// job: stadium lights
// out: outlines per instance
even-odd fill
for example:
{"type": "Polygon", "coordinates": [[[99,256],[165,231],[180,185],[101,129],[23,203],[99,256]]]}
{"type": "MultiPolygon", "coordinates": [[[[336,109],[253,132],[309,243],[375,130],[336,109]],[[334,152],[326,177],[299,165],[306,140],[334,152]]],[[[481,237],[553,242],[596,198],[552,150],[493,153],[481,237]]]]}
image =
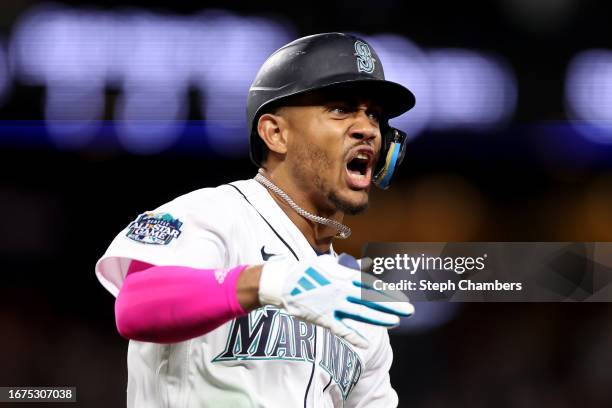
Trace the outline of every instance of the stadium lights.
{"type": "MultiPolygon", "coordinates": [[[[117,89],[120,94],[115,103],[113,116],[115,133],[125,150],[138,154],[158,153],[172,147],[183,134],[189,110],[188,91],[196,88],[201,96],[200,109],[206,128],[207,146],[222,155],[238,156],[246,154],[247,142],[244,115],[247,91],[258,68],[271,52],[295,37],[291,28],[263,17],[241,17],[222,10],[210,10],[191,16],[162,15],[135,9],[119,13],[88,9],[80,10],[46,5],[30,9],[16,24],[10,40],[9,60],[14,73],[24,84],[46,87],[45,112],[49,133],[57,146],[78,149],[87,146],[101,126],[106,104],[104,97],[107,88],[117,89]]],[[[497,59],[471,50],[444,49],[425,52],[405,38],[390,33],[368,37],[384,62],[388,79],[399,82],[413,90],[417,97],[417,105],[411,112],[391,121],[394,125],[407,129],[412,138],[426,129],[488,129],[501,124],[515,112],[516,84],[510,70],[497,59]]]]}
{"type": "Polygon", "coordinates": [[[590,49],[576,54],[571,60],[567,70],[565,82],[565,99],[567,113],[571,120],[572,126],[586,139],[599,143],[612,144],[612,51],[605,49],[590,49]]]}

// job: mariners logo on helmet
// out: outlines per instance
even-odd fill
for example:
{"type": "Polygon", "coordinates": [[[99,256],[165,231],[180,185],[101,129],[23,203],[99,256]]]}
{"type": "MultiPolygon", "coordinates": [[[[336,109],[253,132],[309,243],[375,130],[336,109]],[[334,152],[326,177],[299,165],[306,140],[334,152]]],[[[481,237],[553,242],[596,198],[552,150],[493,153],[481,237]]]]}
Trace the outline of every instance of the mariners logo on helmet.
{"type": "Polygon", "coordinates": [[[356,52],[357,60],[357,66],[359,72],[372,73],[375,68],[375,61],[372,56],[371,51],[368,45],[361,41],[355,41],[354,47],[356,52]]]}

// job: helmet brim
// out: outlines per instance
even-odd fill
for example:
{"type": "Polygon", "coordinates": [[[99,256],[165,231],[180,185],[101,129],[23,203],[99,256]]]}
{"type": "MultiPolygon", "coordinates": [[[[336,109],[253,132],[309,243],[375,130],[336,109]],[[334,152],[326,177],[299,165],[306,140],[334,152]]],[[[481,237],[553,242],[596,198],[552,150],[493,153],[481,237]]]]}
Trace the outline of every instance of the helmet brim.
{"type": "Polygon", "coordinates": [[[312,92],[335,90],[333,91],[345,92],[371,99],[381,106],[383,113],[386,118],[393,118],[399,116],[411,109],[415,106],[415,96],[411,91],[399,83],[375,78],[368,78],[363,75],[355,75],[347,74],[328,78],[324,83],[317,82],[294,92],[290,92],[278,97],[269,99],[266,103],[261,106],[256,115],[259,116],[269,105],[281,106],[284,99],[312,92]]]}
{"type": "Polygon", "coordinates": [[[311,88],[299,92],[300,94],[313,91],[324,90],[344,91],[371,99],[382,108],[385,118],[393,118],[399,116],[411,109],[415,106],[415,96],[409,89],[398,83],[386,80],[374,79],[367,79],[362,75],[356,76],[344,75],[336,78],[330,78],[330,82],[323,85],[319,84],[311,88]]]}

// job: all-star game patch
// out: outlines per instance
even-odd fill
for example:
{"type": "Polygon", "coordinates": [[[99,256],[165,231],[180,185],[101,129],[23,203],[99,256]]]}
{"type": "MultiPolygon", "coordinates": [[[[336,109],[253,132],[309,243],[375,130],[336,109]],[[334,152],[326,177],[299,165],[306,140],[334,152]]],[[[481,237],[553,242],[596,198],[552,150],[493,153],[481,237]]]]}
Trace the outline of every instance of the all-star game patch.
{"type": "Polygon", "coordinates": [[[183,223],[168,213],[157,213],[147,212],[142,214],[134,221],[129,224],[126,236],[135,241],[147,244],[164,245],[168,245],[174,238],[178,238],[181,233],[181,227],[183,223]]]}

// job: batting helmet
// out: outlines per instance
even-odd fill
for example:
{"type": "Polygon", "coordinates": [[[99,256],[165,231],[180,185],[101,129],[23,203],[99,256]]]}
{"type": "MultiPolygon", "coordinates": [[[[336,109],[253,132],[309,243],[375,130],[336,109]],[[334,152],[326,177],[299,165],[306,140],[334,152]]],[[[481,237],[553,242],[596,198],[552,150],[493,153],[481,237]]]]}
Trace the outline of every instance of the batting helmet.
{"type": "Polygon", "coordinates": [[[261,166],[266,146],[257,131],[257,123],[261,115],[272,106],[280,106],[285,98],[312,91],[338,87],[352,90],[356,89],[363,90],[363,94],[376,99],[383,109],[385,119],[381,125],[383,143],[380,158],[374,173],[374,183],[382,188],[387,188],[393,175],[403,158],[406,138],[404,133],[387,125],[386,119],[398,116],[412,108],[415,103],[415,98],[411,91],[397,83],[385,80],[383,68],[378,56],[371,46],[364,40],[351,35],[340,33],[323,33],[300,38],[282,47],[271,55],[264,63],[257,74],[249,90],[247,102],[247,122],[250,132],[250,156],[255,165],[261,166]]]}

